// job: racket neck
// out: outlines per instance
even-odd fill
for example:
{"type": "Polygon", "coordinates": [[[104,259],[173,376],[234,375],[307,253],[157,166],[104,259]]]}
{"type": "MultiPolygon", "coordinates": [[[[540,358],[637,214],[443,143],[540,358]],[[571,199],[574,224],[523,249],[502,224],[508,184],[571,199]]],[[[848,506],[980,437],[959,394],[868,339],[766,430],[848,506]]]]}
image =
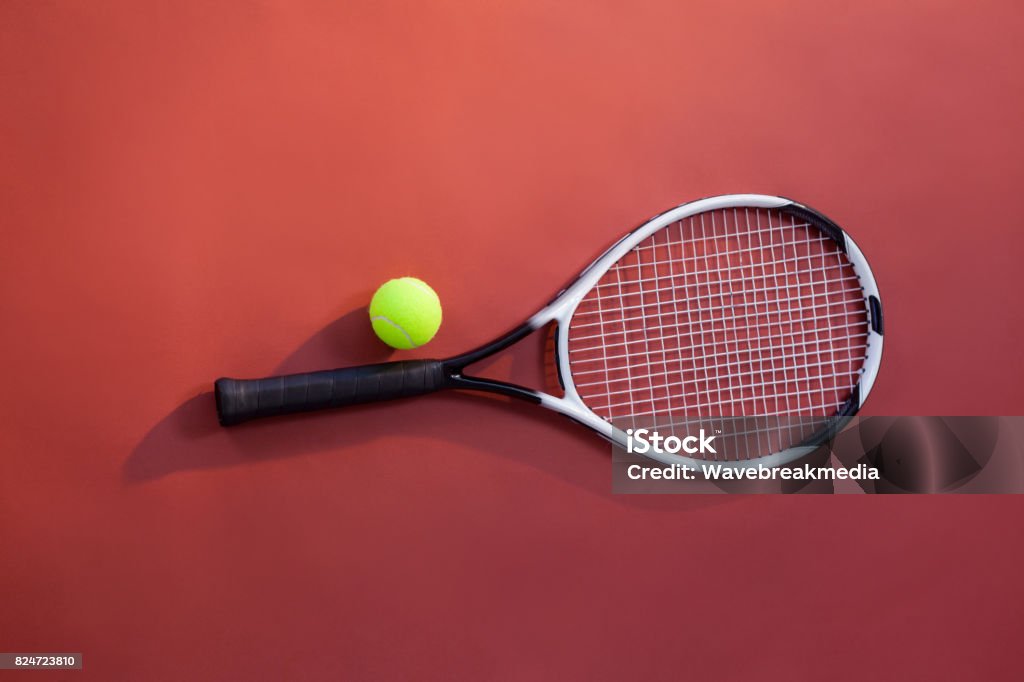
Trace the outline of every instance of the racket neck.
{"type": "Polygon", "coordinates": [[[530,335],[537,328],[528,322],[516,327],[497,339],[468,352],[448,359],[442,362],[445,370],[445,388],[487,392],[507,396],[537,404],[542,402],[541,394],[537,391],[507,382],[480,377],[466,375],[465,370],[468,366],[498,353],[530,335]]]}

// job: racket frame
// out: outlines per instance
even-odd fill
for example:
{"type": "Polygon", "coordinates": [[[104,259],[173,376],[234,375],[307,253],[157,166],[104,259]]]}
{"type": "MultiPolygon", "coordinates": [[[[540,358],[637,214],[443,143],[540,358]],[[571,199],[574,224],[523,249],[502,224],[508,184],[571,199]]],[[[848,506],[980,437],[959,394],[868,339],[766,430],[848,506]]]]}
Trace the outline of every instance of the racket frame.
{"type": "MultiPolygon", "coordinates": [[[[529,399],[584,425],[621,447],[626,447],[627,437],[623,431],[588,408],[577,391],[570,369],[568,328],[577,307],[608,270],[632,249],[661,229],[691,216],[711,211],[742,207],[785,210],[800,215],[835,241],[848,257],[863,290],[869,323],[866,358],[858,384],[850,398],[838,411],[836,418],[849,417],[859,410],[873,387],[880,364],[883,344],[882,310],[876,281],[863,252],[840,227],[818,212],[793,200],[775,196],[755,194],[734,194],[706,198],[686,203],[655,216],[620,239],[581,273],[578,279],[523,325],[495,342],[453,360],[457,362],[470,356],[474,362],[514,343],[531,332],[552,323],[557,324],[555,353],[558,377],[563,390],[563,397],[486,379],[472,379],[473,386],[453,386],[492,391],[529,399]]],[[[752,460],[714,461],[722,466],[741,468],[757,466],[776,466],[797,460],[815,449],[822,442],[842,427],[844,421],[837,419],[802,445],[752,460]]],[[[648,452],[646,456],[666,464],[676,464],[694,467],[707,462],[677,454],[648,452]]]]}
{"type": "MultiPolygon", "coordinates": [[[[570,418],[620,446],[626,448],[627,434],[589,408],[578,393],[571,370],[568,328],[579,305],[610,268],[636,246],[660,230],[689,217],[711,211],[739,208],[775,209],[796,216],[821,230],[838,244],[850,262],[862,288],[869,323],[866,356],[857,387],[832,420],[826,417],[824,427],[799,446],[751,460],[715,460],[716,464],[729,467],[777,466],[801,458],[842,427],[843,421],[858,411],[874,385],[880,362],[883,343],[882,310],[876,282],[863,253],[841,228],[824,216],[806,206],[782,197],[754,194],[733,194],[702,199],[681,205],[657,215],[621,238],[583,271],[578,278],[526,322],[493,341],[468,352],[443,360],[413,360],[255,380],[218,379],[214,387],[221,424],[226,426],[261,417],[419,395],[446,388],[490,392],[533,402],[570,418]],[[563,391],[562,397],[502,381],[465,374],[466,367],[511,346],[535,331],[554,323],[556,372],[563,391]]],[[[649,452],[645,456],[665,464],[697,467],[707,462],[677,454],[649,452]]]]}

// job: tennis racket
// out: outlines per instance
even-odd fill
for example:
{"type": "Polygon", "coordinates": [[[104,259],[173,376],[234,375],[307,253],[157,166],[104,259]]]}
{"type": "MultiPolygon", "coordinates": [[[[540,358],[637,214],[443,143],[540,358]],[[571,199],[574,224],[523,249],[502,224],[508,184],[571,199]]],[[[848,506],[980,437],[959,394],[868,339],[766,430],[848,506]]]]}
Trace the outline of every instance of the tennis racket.
{"type": "Polygon", "coordinates": [[[741,418],[758,432],[755,445],[724,453],[687,455],[652,452],[648,456],[663,463],[693,466],[714,458],[727,466],[782,465],[811,451],[833,432],[838,419],[854,415],[871,391],[879,366],[883,343],[883,315],[876,282],[862,252],[840,227],[813,209],[782,197],[742,194],[708,198],[681,205],[651,219],[620,239],[542,310],[500,338],[464,354],[442,360],[410,360],[251,380],[217,379],[214,390],[220,423],[226,426],[258,418],[428,394],[445,388],[484,391],[530,401],[573,419],[619,445],[625,446],[631,426],[656,423],[664,437],[710,419],[741,418]],[[563,395],[557,396],[510,383],[466,374],[467,366],[496,353],[551,323],[555,323],[555,364],[563,395]],[[795,429],[782,421],[790,417],[809,420],[809,427],[795,429]]]}

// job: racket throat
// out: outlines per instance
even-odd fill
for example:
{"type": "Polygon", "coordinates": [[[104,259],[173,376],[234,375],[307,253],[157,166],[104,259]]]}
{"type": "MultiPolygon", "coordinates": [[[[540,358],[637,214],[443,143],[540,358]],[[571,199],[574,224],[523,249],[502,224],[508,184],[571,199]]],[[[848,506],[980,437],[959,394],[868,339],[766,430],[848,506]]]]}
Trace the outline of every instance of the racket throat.
{"type": "Polygon", "coordinates": [[[541,394],[537,391],[511,383],[478,377],[468,376],[459,373],[450,375],[446,379],[445,388],[485,392],[503,395],[527,401],[539,405],[542,401],[541,394]]]}
{"type": "Polygon", "coordinates": [[[468,375],[464,372],[468,366],[480,361],[494,356],[530,335],[539,328],[530,321],[514,328],[499,338],[468,352],[443,361],[445,372],[445,388],[485,392],[508,396],[540,405],[542,401],[542,392],[508,382],[476,376],[468,375]]]}

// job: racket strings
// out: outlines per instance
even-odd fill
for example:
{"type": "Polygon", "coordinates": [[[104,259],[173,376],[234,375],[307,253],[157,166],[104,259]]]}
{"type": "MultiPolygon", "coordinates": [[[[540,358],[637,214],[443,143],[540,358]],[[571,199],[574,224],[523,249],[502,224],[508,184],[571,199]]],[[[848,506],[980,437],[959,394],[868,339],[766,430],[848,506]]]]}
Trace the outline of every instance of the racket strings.
{"type": "Polygon", "coordinates": [[[868,321],[863,292],[852,265],[836,243],[815,227],[779,211],[739,207],[699,214],[660,229],[614,264],[578,306],[569,327],[569,366],[579,396],[596,414],[611,421],[671,415],[701,418],[792,415],[825,418],[835,415],[849,399],[858,382],[867,351],[868,321]]]}

